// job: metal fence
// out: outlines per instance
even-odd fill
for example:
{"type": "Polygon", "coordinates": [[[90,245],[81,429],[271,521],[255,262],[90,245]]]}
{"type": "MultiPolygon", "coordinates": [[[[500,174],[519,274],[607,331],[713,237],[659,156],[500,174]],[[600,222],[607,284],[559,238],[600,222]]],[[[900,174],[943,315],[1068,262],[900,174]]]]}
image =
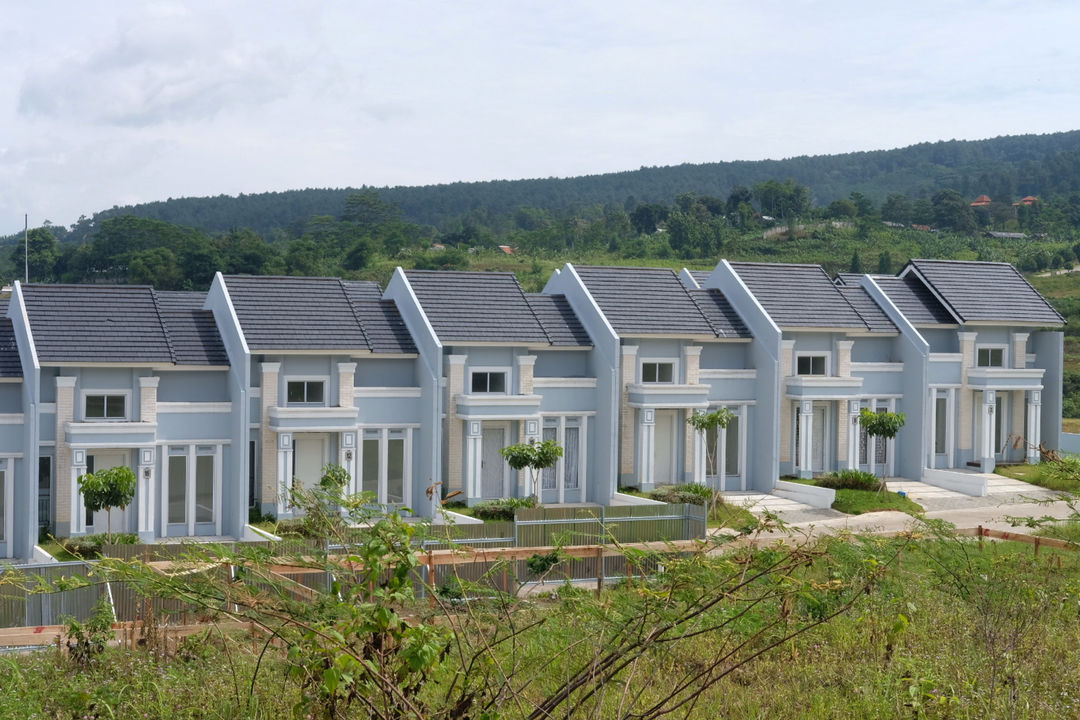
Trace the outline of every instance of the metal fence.
{"type": "Polygon", "coordinates": [[[85,587],[54,593],[42,593],[28,592],[20,586],[38,581],[51,583],[63,578],[75,576],[86,577],[90,571],[90,565],[83,562],[57,563],[25,565],[3,571],[6,580],[12,580],[11,574],[23,575],[16,583],[0,582],[0,627],[18,627],[60,624],[61,618],[70,617],[80,620],[87,619],[102,596],[108,596],[108,588],[101,584],[92,584],[85,587]]]}

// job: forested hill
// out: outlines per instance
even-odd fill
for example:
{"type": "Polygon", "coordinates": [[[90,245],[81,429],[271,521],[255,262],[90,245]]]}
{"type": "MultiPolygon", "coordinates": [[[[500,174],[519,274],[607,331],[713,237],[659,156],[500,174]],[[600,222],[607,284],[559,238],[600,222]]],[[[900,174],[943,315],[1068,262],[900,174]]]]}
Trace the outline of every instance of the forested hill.
{"type": "MultiPolygon", "coordinates": [[[[1080,190],[1080,130],[1042,135],[1007,136],[984,140],[925,143],[899,149],[773,160],[688,164],[578,177],[459,183],[413,187],[375,188],[383,200],[397,205],[409,222],[439,226],[447,220],[478,211],[490,217],[508,215],[521,206],[557,212],[607,204],[670,203],[681,193],[726,197],[735,186],[750,186],[770,180],[793,180],[812,189],[811,204],[822,206],[857,191],[879,204],[892,192],[923,199],[940,189],[951,188],[966,196],[986,193],[992,197],[1048,196],[1080,190]]],[[[129,214],[186,226],[213,233],[244,226],[265,235],[279,229],[295,235],[313,215],[339,216],[347,197],[357,189],[311,189],[246,195],[175,199],[104,210],[75,227],[71,241],[107,218],[129,214]]]]}

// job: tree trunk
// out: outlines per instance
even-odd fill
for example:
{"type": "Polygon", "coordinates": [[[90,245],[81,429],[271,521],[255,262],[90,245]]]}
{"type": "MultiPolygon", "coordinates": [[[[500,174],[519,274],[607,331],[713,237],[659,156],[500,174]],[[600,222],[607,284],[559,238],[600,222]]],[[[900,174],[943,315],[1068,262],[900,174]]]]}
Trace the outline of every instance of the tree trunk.
{"type": "Polygon", "coordinates": [[[106,509],[107,513],[107,528],[106,541],[111,543],[111,507],[106,509]]]}

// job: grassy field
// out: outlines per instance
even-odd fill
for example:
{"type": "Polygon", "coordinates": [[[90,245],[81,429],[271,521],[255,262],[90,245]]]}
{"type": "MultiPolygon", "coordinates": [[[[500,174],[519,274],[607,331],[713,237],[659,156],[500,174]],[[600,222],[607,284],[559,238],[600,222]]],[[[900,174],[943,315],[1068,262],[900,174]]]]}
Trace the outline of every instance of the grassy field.
{"type": "MultiPolygon", "coordinates": [[[[931,537],[906,546],[901,563],[892,562],[901,539],[828,540],[812,562],[778,580],[776,587],[798,588],[784,600],[765,598],[735,624],[720,624],[736,611],[735,600],[724,600],[692,626],[681,641],[659,648],[625,671],[600,694],[559,711],[558,718],[619,718],[658,702],[677,680],[704,669],[721,648],[749,641],[751,651],[797,628],[807,629],[710,685],[674,717],[795,720],[846,718],[1026,718],[1036,720],[1078,717],[1080,706],[1080,615],[1076,611],[1080,557],[1045,549],[1037,558],[1028,546],[988,542],[981,553],[973,541],[931,537]],[[851,598],[851,609],[822,623],[851,598]],[[870,569],[882,570],[863,591],[870,569]]],[[[331,714],[314,711],[284,651],[240,635],[205,634],[163,651],[110,649],[81,666],[50,651],[0,657],[0,718],[128,718],[194,720],[217,718],[366,718],[372,716],[359,702],[331,714]]],[[[515,687],[484,718],[523,718],[572,671],[587,666],[606,635],[624,628],[626,616],[645,606],[655,613],[706,586],[682,587],[689,577],[701,581],[739,569],[737,558],[706,556],[687,566],[675,564],[663,576],[609,589],[600,597],[567,588],[516,606],[514,620],[522,629],[514,641],[497,649],[515,687]]],[[[414,697],[436,707],[454,679],[463,677],[456,652],[447,654],[414,697]]],[[[475,600],[470,607],[446,610],[463,627],[467,612],[485,629],[504,611],[475,600]]],[[[419,623],[444,617],[422,602],[404,608],[419,623]]],[[[768,549],[756,557],[763,566],[776,560],[778,550],[768,549]]],[[[496,670],[480,665],[468,671],[478,677],[496,670]]],[[[477,717],[481,715],[453,715],[448,710],[423,717],[477,717]]]]}
{"type": "MultiPolygon", "coordinates": [[[[856,515],[869,512],[894,510],[915,515],[921,514],[924,510],[921,506],[908,498],[891,491],[881,492],[869,490],[843,488],[835,491],[835,499],[831,507],[835,510],[849,514],[856,515]]],[[[817,485],[813,479],[805,479],[785,478],[790,481],[811,485],[817,485]]]]}

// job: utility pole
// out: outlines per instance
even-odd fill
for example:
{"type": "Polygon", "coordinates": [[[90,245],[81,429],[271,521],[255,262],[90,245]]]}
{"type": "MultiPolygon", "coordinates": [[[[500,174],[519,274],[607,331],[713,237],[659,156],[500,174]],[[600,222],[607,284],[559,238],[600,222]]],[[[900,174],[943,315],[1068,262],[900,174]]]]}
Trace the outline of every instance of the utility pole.
{"type": "Polygon", "coordinates": [[[28,284],[28,213],[24,213],[24,283],[28,284]]]}

